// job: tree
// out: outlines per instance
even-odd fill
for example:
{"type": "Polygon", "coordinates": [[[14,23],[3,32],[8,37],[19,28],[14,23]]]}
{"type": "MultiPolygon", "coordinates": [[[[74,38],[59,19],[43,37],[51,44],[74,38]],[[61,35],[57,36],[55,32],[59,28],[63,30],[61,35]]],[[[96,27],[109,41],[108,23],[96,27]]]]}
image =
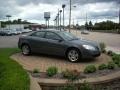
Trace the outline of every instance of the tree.
{"type": "Polygon", "coordinates": [[[89,29],[91,30],[93,26],[92,21],[90,21],[89,24],[89,29]]]}
{"type": "Polygon", "coordinates": [[[22,23],[22,19],[18,19],[18,24],[21,24],[22,23]]]}
{"type": "Polygon", "coordinates": [[[17,20],[13,20],[13,24],[17,24],[19,22],[17,20]]]}
{"type": "Polygon", "coordinates": [[[89,30],[88,29],[88,25],[89,27],[88,22],[86,22],[85,25],[85,29],[89,30]]]}

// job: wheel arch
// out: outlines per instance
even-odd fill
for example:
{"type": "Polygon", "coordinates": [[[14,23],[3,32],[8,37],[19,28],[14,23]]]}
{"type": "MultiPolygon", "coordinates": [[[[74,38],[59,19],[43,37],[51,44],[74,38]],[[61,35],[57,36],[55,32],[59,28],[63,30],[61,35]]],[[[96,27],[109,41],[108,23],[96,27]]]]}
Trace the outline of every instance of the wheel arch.
{"type": "Polygon", "coordinates": [[[21,44],[20,48],[21,48],[23,47],[21,46],[28,45],[30,49],[30,45],[29,44],[24,42],[24,43],[21,44]]]}
{"type": "Polygon", "coordinates": [[[65,56],[67,56],[68,51],[70,51],[72,49],[76,49],[79,53],[80,54],[81,54],[81,50],[79,48],[75,47],[68,47],[65,52],[65,56]]]}

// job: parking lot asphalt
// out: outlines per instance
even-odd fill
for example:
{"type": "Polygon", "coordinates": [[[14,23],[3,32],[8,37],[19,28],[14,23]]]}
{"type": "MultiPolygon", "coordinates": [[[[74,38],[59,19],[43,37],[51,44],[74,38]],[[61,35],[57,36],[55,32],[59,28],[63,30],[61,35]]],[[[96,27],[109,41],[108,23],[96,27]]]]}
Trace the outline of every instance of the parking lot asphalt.
{"type": "Polygon", "coordinates": [[[18,40],[20,35],[16,35],[14,36],[0,36],[0,48],[12,48],[17,47],[18,40]]]}
{"type": "Polygon", "coordinates": [[[95,32],[89,32],[89,34],[81,34],[81,32],[79,31],[74,31],[76,30],[72,31],[72,34],[73,32],[76,36],[81,37],[84,39],[86,39],[98,42],[98,43],[103,42],[106,44],[107,48],[105,49],[110,50],[111,50],[117,53],[120,53],[120,34],[111,33],[107,33],[95,32]]]}
{"type": "MultiPolygon", "coordinates": [[[[116,49],[119,53],[120,51],[120,34],[106,33],[95,32],[91,32],[88,34],[81,34],[80,31],[78,31],[72,30],[72,33],[77,36],[79,37],[83,37],[82,38],[91,40],[99,42],[103,42],[107,45],[108,49],[116,49]]],[[[13,36],[0,36],[0,48],[4,48],[17,47],[17,43],[18,43],[19,36],[22,36],[20,35],[17,35],[13,36]]]]}

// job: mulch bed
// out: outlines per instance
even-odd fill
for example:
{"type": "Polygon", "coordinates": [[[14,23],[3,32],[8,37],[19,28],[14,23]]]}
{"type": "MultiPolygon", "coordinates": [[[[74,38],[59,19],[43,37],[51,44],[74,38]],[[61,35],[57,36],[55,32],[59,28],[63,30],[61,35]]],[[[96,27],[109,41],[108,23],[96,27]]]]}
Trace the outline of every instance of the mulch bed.
{"type": "MultiPolygon", "coordinates": [[[[88,78],[95,77],[99,77],[107,75],[111,73],[113,73],[119,71],[120,71],[120,68],[115,67],[117,68],[113,69],[109,70],[111,69],[99,70],[98,70],[94,73],[84,74],[86,73],[80,72],[80,74],[79,79],[88,78]]],[[[34,77],[41,78],[54,79],[65,79],[62,74],[63,73],[58,73],[55,75],[51,77],[48,76],[46,72],[33,73],[32,71],[27,71],[34,77]]]]}
{"type": "MultiPolygon", "coordinates": [[[[92,85],[92,90],[120,90],[120,79],[116,79],[109,82],[103,83],[102,83],[94,85],[92,85]]],[[[120,71],[120,68],[117,68],[116,66],[116,68],[112,70],[108,69],[102,70],[98,70],[94,73],[84,74],[86,73],[80,72],[80,74],[79,79],[83,79],[93,77],[99,77],[103,76],[108,75],[111,73],[116,73],[114,72],[120,71]]],[[[46,72],[34,73],[32,71],[28,71],[33,77],[38,78],[54,79],[65,79],[61,73],[59,73],[53,76],[54,77],[49,77],[46,72]]],[[[50,89],[46,89],[44,90],[49,90],[51,89],[50,88],[52,89],[50,90],[56,90],[55,88],[57,87],[49,87],[48,88],[50,89]]]]}

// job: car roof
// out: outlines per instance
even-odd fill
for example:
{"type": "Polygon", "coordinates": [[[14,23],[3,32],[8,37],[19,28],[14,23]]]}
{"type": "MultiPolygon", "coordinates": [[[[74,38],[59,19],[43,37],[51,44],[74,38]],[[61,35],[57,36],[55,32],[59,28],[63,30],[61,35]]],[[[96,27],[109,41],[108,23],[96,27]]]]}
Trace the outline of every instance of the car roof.
{"type": "Polygon", "coordinates": [[[61,33],[59,32],[64,32],[66,31],[62,31],[54,29],[47,29],[43,30],[38,30],[41,31],[50,32],[61,33]]]}

